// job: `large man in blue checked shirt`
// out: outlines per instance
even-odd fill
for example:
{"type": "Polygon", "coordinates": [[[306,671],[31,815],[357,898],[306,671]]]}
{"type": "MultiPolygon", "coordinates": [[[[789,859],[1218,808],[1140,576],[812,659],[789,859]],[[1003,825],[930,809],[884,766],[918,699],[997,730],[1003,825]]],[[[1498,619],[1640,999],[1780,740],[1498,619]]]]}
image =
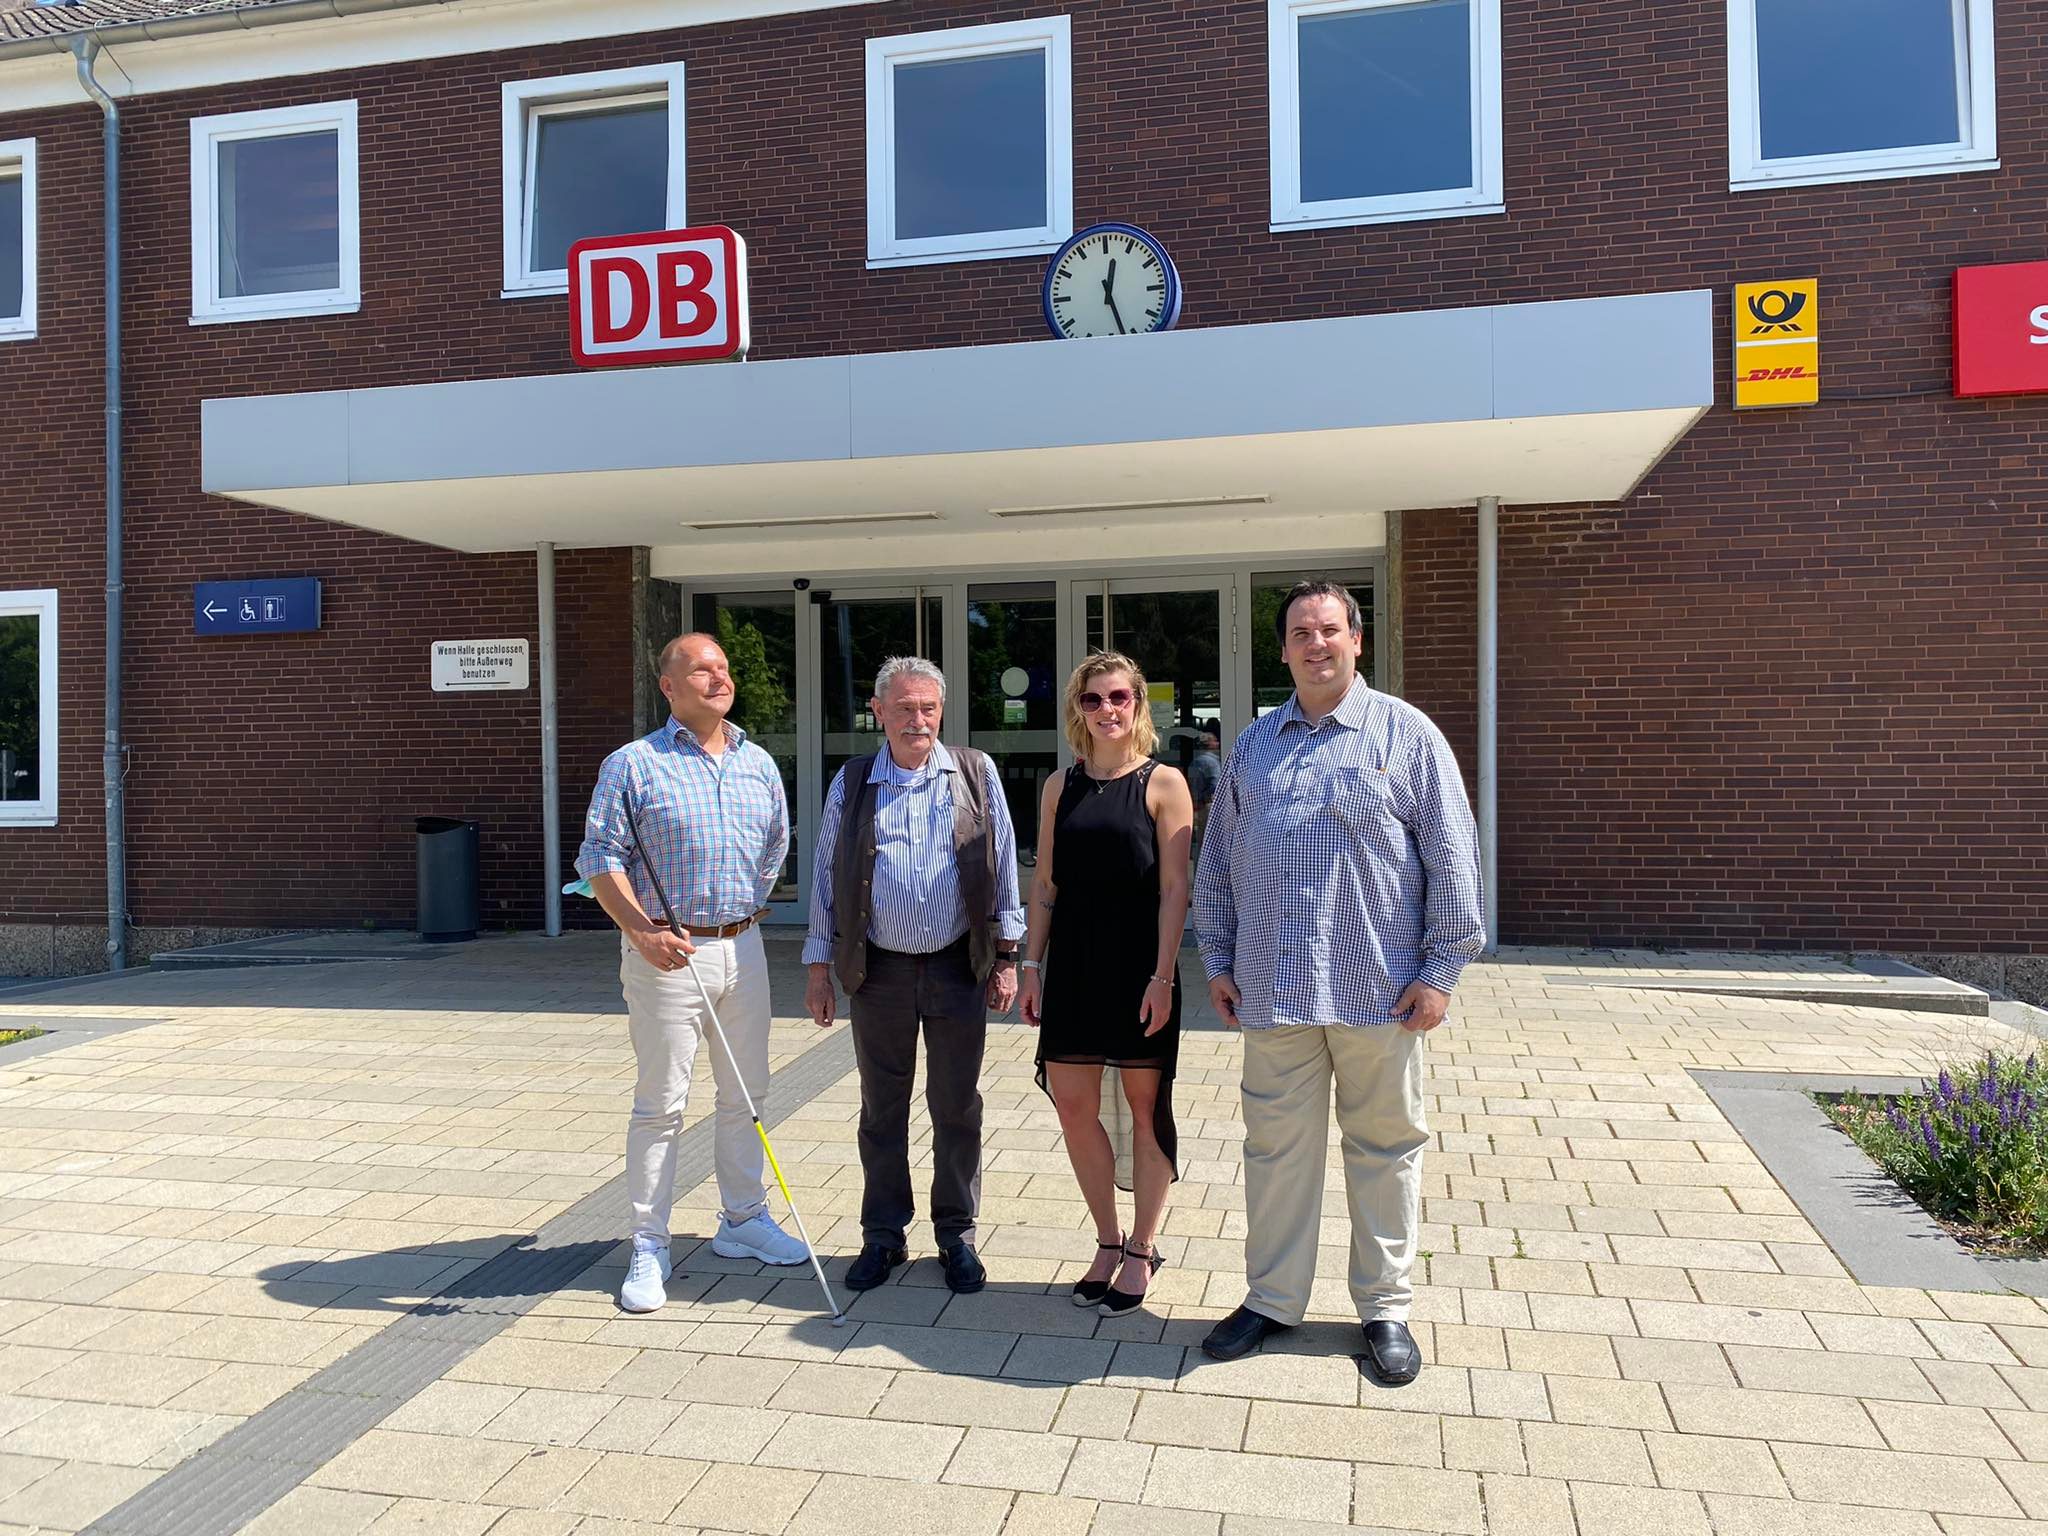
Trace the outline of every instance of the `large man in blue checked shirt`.
{"type": "Polygon", "coordinates": [[[1460,971],[1485,945],[1476,833],[1457,765],[1441,733],[1418,709],[1369,688],[1357,675],[1363,617],[1349,590],[1330,582],[1303,582],[1288,592],[1277,621],[1283,656],[1297,685],[1293,699],[1240,735],[1217,789],[1193,890],[1197,932],[1217,1014],[1243,1031],[1247,1301],[1210,1331],[1202,1347],[1212,1358],[1235,1359],[1305,1316],[1316,1264],[1332,1078],[1342,1141],[1352,1239],[1350,1289],[1364,1325],[1367,1364],[1390,1386],[1414,1380],[1422,1361],[1408,1325],[1426,1129],[1422,1089],[1424,1035],[1441,1024],[1460,971]]]}
{"type": "Polygon", "coordinates": [[[879,1286],[907,1259],[906,1230],[914,1211],[909,1165],[908,1121],[920,1026],[923,1034],[934,1159],[930,1212],[946,1284],[957,1293],[980,1291],[987,1277],[973,1246],[979,1201],[982,1103],[978,1088],[989,1007],[1005,1013],[1016,998],[1015,954],[1026,928],[1018,897],[1013,826],[995,768],[984,753],[939,743],[945,676],[928,660],[898,657],[880,667],[871,706],[887,737],[882,751],[852,759],[835,778],[821,815],[805,961],[809,964],[806,1006],[821,1028],[833,1022],[835,976],[849,995],[861,1100],[858,1146],[863,1169],[863,1247],[845,1277],[853,1291],[879,1286]]]}
{"type": "Polygon", "coordinates": [[[758,921],[779,875],[790,837],[782,777],[773,759],[726,718],[735,697],[727,657],[708,634],[686,634],[671,642],[661,654],[659,685],[673,712],[663,727],[609,755],[600,769],[576,866],[621,932],[621,977],[638,1071],[627,1141],[626,1179],[632,1214],[633,1249],[619,1304],[629,1312],[650,1312],[664,1305],[678,1141],[698,1043],[710,1033],[716,1094],[714,1158],[723,1212],[711,1246],[718,1255],[788,1266],[805,1262],[808,1250],[766,1214],[762,1153],[740,1084],[761,1104],[769,1091],[769,986],[758,921]],[[705,982],[737,1063],[718,1051],[691,968],[705,982]],[[649,872],[657,877],[688,937],[671,932],[649,872]]]}

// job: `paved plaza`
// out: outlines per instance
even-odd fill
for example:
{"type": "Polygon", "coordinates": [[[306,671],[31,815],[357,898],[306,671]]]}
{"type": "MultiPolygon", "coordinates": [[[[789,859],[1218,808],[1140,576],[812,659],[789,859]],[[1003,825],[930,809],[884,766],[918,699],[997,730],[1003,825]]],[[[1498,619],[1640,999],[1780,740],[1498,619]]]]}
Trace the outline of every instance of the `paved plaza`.
{"type": "MultiPolygon", "coordinates": [[[[0,1531],[619,1536],[686,1531],[977,1536],[1293,1536],[1349,1528],[1526,1536],[2018,1533],[2048,1519],[2048,1309],[2028,1296],[1859,1286],[1686,1070],[1901,1074],[2020,1033],[1982,1017],[1603,985],[1650,968],[1822,976],[1825,963],[1518,953],[1471,967],[1431,1052],[1423,1266],[1415,1327],[1429,1364],[1413,1387],[1385,1390],[1359,1369],[1335,1142],[1312,1321],[1241,1362],[1213,1364],[1193,1346],[1243,1296],[1238,1040],[1192,1009],[1177,1093],[1182,1157],[1148,1309],[1113,1323],[1067,1304],[1094,1240],[1017,1021],[990,1031],[982,1295],[952,1297],[929,1252],[830,1326],[809,1274],[713,1258],[708,1158],[679,1202],[671,1303],[653,1317],[617,1311],[625,1209],[616,1189],[632,1070],[608,935],[360,947],[368,960],[246,969],[157,971],[0,999],[0,1020],[37,1018],[56,1033],[0,1055],[0,1531]]],[[[855,1082],[844,1022],[824,1033],[803,1021],[795,945],[776,941],[776,1147],[835,1280],[859,1244],[855,1082]]],[[[709,1064],[700,1059],[693,1122],[711,1107],[709,1064]]]]}

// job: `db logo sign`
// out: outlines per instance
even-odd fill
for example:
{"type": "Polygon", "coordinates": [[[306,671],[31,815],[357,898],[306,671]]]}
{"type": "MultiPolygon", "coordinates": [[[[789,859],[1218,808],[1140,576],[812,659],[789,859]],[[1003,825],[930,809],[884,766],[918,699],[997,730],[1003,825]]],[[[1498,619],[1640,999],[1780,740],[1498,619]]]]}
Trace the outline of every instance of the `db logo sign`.
{"type": "Polygon", "coordinates": [[[585,239],[572,245],[568,254],[572,356],[584,367],[742,357],[749,347],[745,244],[734,230],[718,225],[693,229],[585,239]]]}

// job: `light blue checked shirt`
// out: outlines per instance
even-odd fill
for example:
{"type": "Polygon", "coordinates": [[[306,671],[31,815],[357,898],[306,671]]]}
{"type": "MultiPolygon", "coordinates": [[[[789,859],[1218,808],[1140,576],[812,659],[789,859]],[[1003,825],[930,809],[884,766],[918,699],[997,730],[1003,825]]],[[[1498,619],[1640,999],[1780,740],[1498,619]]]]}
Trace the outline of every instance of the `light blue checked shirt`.
{"type": "Polygon", "coordinates": [[[1441,733],[1417,708],[1368,688],[1361,678],[1321,724],[1311,726],[1295,699],[1251,725],[1237,740],[1220,781],[1201,850],[1193,898],[1198,939],[1208,976],[1231,973],[1241,995],[1240,1021],[1247,1027],[1388,1023],[1400,994],[1417,978],[1448,994],[1485,941],[1476,830],[1455,758],[1441,733]]]}
{"type": "Polygon", "coordinates": [[[642,909],[659,923],[665,915],[644,862],[638,855],[625,809],[628,798],[653,865],[681,923],[698,927],[720,926],[746,918],[765,906],[781,869],[789,841],[789,820],[782,777],[772,757],[736,726],[726,725],[728,749],[718,758],[705,751],[694,734],[671,716],[664,726],[610,754],[600,769],[575,867],[585,879],[606,871],[626,872],[642,909]]]}
{"type": "MultiPolygon", "coordinates": [[[[921,771],[901,768],[887,749],[877,754],[867,780],[877,786],[874,809],[876,853],[869,939],[882,948],[916,955],[946,948],[969,929],[969,916],[962,905],[954,847],[954,817],[951,781],[955,760],[942,744],[934,743],[932,756],[921,771]]],[[[804,963],[830,964],[834,947],[833,874],[846,793],[846,770],[835,775],[821,816],[804,963]]],[[[994,899],[1001,940],[1022,941],[1027,923],[1018,896],[1016,851],[1012,820],[992,760],[986,760],[985,790],[996,854],[994,899]]]]}

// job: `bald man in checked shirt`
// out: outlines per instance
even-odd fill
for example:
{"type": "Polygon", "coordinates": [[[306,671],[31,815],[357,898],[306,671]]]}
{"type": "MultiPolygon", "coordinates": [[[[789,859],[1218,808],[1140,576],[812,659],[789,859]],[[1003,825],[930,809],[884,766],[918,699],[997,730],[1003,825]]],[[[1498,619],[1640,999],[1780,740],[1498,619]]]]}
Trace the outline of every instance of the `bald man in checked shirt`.
{"type": "Polygon", "coordinates": [[[716,1093],[714,1160],[723,1211],[711,1245],[718,1255],[786,1266],[805,1262],[809,1251],[766,1213],[762,1148],[747,1109],[746,1092],[763,1105],[768,1092],[769,986],[759,925],[789,846],[789,820],[781,774],[772,757],[726,719],[735,697],[728,660],[711,636],[693,633],[676,638],[661,652],[659,685],[673,712],[661,728],[609,755],[599,772],[576,865],[621,932],[621,977],[638,1071],[627,1135],[626,1184],[631,1207],[633,1248],[619,1303],[626,1312],[653,1312],[665,1303],[678,1140],[699,1042],[709,1035],[716,1093]],[[698,977],[710,995],[737,1062],[725,1056],[705,1015],[698,977]],[[673,933],[665,920],[664,893],[686,934],[673,933]]]}
{"type": "Polygon", "coordinates": [[[1328,582],[1301,582],[1287,594],[1276,623],[1296,695],[1240,735],[1219,783],[1199,860],[1193,899],[1198,937],[1216,1013],[1242,1032],[1247,1300],[1204,1339],[1204,1353],[1227,1361],[1252,1351],[1266,1335],[1302,1322],[1316,1267],[1332,1079],[1344,1159],[1351,1233],[1350,1291],[1364,1326],[1365,1361],[1385,1385],[1405,1385],[1418,1375],[1422,1358],[1408,1327],[1426,1131],[1422,1087],[1425,1036],[1442,1022],[1462,969],[1485,945],[1477,837],[1458,766],[1440,731],[1413,706],[1370,689],[1356,673],[1363,642],[1362,614],[1347,588],[1328,582]]]}

